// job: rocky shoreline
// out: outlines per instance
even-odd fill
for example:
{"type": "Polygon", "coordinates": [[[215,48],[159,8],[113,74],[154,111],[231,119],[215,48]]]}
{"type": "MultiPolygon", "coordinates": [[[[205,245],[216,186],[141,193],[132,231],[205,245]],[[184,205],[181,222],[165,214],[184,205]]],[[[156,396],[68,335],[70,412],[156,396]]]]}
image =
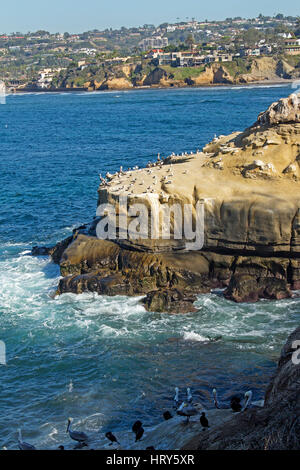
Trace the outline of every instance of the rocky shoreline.
{"type": "Polygon", "coordinates": [[[267,388],[263,403],[259,406],[250,407],[243,412],[235,413],[229,408],[221,409],[210,407],[204,410],[209,423],[209,428],[203,431],[199,421],[201,406],[197,415],[191,418],[189,426],[184,424],[182,418],[175,416],[171,419],[161,423],[150,430],[146,430],[146,435],[142,442],[133,445],[129,449],[144,449],[148,446],[154,446],[156,450],[231,450],[299,450],[300,440],[300,397],[299,392],[300,365],[292,362],[299,357],[299,348],[295,347],[294,341],[300,341],[300,327],[298,327],[288,338],[281,352],[277,369],[267,388]]]}
{"type": "MultiPolygon", "coordinates": [[[[196,295],[217,288],[222,288],[227,299],[237,302],[254,302],[260,299],[281,299],[293,296],[300,286],[300,95],[292,95],[270,106],[268,110],[260,114],[256,123],[244,131],[217,137],[200,151],[193,154],[172,155],[165,158],[159,156],[157,163],[149,162],[146,168],[137,168],[102,177],[98,192],[98,205],[109,204],[114,207],[118,216],[123,215],[119,197],[127,197],[127,204],[142,203],[151,210],[160,213],[175,203],[183,208],[187,204],[191,205],[193,222],[196,223],[197,202],[201,203],[205,214],[204,243],[200,250],[188,250],[187,238],[178,240],[174,235],[179,222],[170,214],[171,236],[170,240],[163,239],[133,238],[102,240],[95,235],[98,218],[74,231],[73,235],[52,248],[35,248],[32,254],[49,254],[60,267],[62,278],[59,282],[57,293],[91,291],[106,295],[147,296],[143,299],[144,307],[151,311],[175,313],[193,311],[196,295]]],[[[164,224],[159,217],[159,229],[164,224]]]]}
{"type": "Polygon", "coordinates": [[[299,450],[300,440],[300,406],[299,383],[300,376],[299,353],[300,327],[298,327],[289,337],[281,352],[277,369],[266,391],[264,405],[261,409],[250,409],[243,413],[239,413],[205,433],[197,432],[191,440],[183,445],[182,449],[191,450],[299,450]]]}
{"type": "Polygon", "coordinates": [[[26,87],[18,89],[13,89],[12,93],[66,93],[78,93],[83,92],[90,93],[96,91],[100,92],[121,91],[142,91],[154,89],[159,90],[189,88],[210,88],[247,87],[252,86],[258,87],[263,86],[290,85],[296,81],[293,79],[277,78],[279,79],[270,79],[256,80],[245,83],[213,83],[205,82],[202,84],[187,83],[181,84],[176,83],[167,85],[160,84],[148,85],[126,86],[121,87],[115,86],[101,89],[99,88],[95,89],[88,87],[74,87],[44,88],[43,89],[31,87],[26,87]]]}

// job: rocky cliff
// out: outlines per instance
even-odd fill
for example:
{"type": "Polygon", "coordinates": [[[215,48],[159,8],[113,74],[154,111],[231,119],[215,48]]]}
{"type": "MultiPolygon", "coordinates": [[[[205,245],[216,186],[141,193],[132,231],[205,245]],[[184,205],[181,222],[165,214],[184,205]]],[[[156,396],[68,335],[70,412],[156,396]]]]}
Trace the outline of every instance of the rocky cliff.
{"type": "MultiPolygon", "coordinates": [[[[114,207],[118,216],[124,215],[120,197],[127,197],[126,210],[135,203],[142,204],[150,211],[146,226],[151,225],[153,213],[157,221],[158,236],[149,238],[143,236],[100,240],[96,237],[95,228],[98,220],[86,227],[76,231],[69,240],[51,251],[55,261],[60,263],[62,278],[59,284],[58,293],[69,292],[96,291],[102,294],[147,295],[144,302],[146,308],[156,311],[183,312],[192,310],[196,294],[209,291],[215,287],[226,288],[224,295],[229,299],[237,301],[255,301],[260,298],[279,299],[293,295],[292,291],[300,288],[300,130],[299,107],[300,95],[293,95],[271,105],[269,109],[259,115],[257,122],[244,131],[217,137],[195,154],[172,155],[149,164],[145,168],[119,172],[102,179],[98,192],[98,204],[109,203],[114,207]],[[204,216],[203,246],[199,249],[190,249],[189,241],[185,236],[177,237],[178,230],[185,224],[184,213],[186,205],[190,206],[192,225],[197,226],[199,203],[204,216]],[[166,220],[169,221],[171,238],[167,239],[162,234],[166,220]],[[180,209],[177,215],[171,210],[167,220],[164,215],[175,206],[180,209]]],[[[135,219],[126,215],[127,223],[135,219]]]]}
{"type": "Polygon", "coordinates": [[[169,66],[156,66],[150,61],[145,60],[139,63],[131,62],[120,65],[101,63],[88,66],[82,70],[71,65],[67,70],[60,72],[53,82],[53,89],[78,89],[83,87],[88,90],[103,90],[130,89],[134,87],[176,87],[199,86],[230,84],[234,85],[258,82],[282,82],[296,79],[300,77],[300,62],[290,60],[290,56],[282,56],[281,58],[271,57],[265,57],[237,59],[231,62],[204,64],[198,67],[184,67],[176,68],[169,66]]]}

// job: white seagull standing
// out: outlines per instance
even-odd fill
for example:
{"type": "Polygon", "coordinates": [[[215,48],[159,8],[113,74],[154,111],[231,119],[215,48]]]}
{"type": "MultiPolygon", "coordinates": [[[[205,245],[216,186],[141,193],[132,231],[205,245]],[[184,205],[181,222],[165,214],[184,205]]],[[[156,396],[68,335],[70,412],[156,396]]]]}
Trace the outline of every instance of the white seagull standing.
{"type": "Polygon", "coordinates": [[[24,442],[22,438],[22,434],[21,429],[18,429],[19,436],[18,439],[18,445],[20,450],[36,450],[36,448],[35,446],[28,443],[24,442]]]}

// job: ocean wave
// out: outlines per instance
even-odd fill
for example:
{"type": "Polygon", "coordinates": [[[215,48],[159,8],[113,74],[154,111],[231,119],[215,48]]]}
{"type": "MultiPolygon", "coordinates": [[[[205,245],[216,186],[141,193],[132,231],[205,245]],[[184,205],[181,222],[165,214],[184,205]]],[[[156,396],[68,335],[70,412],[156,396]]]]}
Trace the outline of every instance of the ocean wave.
{"type": "Polygon", "coordinates": [[[205,342],[209,342],[210,340],[210,339],[201,335],[200,334],[193,331],[185,331],[183,334],[183,339],[186,341],[190,341],[205,342]]]}

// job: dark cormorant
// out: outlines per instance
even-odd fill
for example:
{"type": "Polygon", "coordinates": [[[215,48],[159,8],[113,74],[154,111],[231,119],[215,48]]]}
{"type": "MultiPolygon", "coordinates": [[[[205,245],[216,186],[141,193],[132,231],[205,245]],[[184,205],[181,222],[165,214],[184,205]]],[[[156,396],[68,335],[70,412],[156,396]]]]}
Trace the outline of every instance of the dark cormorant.
{"type": "Polygon", "coordinates": [[[171,413],[169,411],[165,411],[163,414],[164,419],[167,420],[171,419],[173,417],[171,413]]]}
{"type": "Polygon", "coordinates": [[[132,430],[135,434],[142,426],[142,422],[138,420],[133,424],[132,429],[132,430]]]}
{"type": "Polygon", "coordinates": [[[202,426],[203,428],[204,431],[204,429],[209,427],[209,424],[204,412],[201,413],[200,422],[202,426]]]}
{"type": "Polygon", "coordinates": [[[112,444],[108,444],[111,445],[115,442],[119,444],[120,444],[117,439],[112,433],[113,432],[106,432],[105,437],[112,442],[110,443],[112,444]]]}

